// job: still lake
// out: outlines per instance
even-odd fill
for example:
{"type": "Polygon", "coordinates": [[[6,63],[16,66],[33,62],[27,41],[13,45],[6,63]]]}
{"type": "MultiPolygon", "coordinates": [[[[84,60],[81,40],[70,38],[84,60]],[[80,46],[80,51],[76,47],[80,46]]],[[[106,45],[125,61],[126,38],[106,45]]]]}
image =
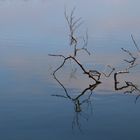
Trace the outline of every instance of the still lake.
{"type": "MultiPolygon", "coordinates": [[[[88,48],[92,54],[91,56],[81,53],[78,58],[86,68],[93,67],[101,71],[105,69],[106,65],[111,65],[120,71],[125,65],[124,59],[129,59],[129,55],[125,53],[121,50],[122,47],[131,51],[137,58],[137,65],[140,61],[139,56],[131,38],[132,33],[140,47],[140,17],[139,0],[134,1],[128,0],[123,1],[117,0],[95,0],[93,1],[89,0],[85,1],[63,0],[58,1],[54,0],[0,0],[0,140],[67,140],[125,140],[140,140],[139,132],[140,126],[140,99],[135,102],[138,92],[130,94],[124,94],[124,91],[114,91],[113,75],[108,79],[103,80],[103,84],[99,85],[93,92],[89,100],[85,100],[89,97],[88,93],[82,97],[83,103],[81,106],[82,112],[75,112],[75,104],[70,99],[51,95],[65,95],[63,88],[53,79],[52,72],[62,63],[61,59],[48,56],[48,54],[68,54],[72,51],[69,45],[69,34],[64,15],[64,6],[70,11],[76,5],[76,17],[83,17],[84,23],[82,29],[78,34],[82,34],[88,26],[89,40],[88,48]]],[[[80,70],[73,64],[68,63],[58,75],[68,89],[71,96],[75,96],[87,87],[89,81],[87,77],[83,77],[80,70]]],[[[140,85],[140,66],[138,65],[128,77],[124,76],[123,83],[125,78],[133,82],[139,87],[140,85]]]]}

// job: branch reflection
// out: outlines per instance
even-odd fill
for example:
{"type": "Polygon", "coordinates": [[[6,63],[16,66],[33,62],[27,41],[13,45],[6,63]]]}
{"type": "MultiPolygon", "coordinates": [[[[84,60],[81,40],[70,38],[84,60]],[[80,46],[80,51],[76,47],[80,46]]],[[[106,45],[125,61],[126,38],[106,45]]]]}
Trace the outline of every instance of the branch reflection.
{"type": "MultiPolygon", "coordinates": [[[[72,102],[74,106],[74,110],[75,114],[72,123],[72,128],[77,127],[81,132],[81,127],[80,118],[85,118],[83,119],[88,120],[88,116],[85,112],[84,114],[83,106],[86,105],[90,108],[92,107],[91,104],[90,98],[93,92],[99,84],[103,83],[104,81],[103,79],[111,78],[113,74],[113,78],[114,90],[116,91],[120,91],[126,93],[130,93],[137,92],[138,94],[135,101],[136,102],[140,96],[140,90],[137,85],[129,80],[126,81],[122,78],[118,78],[122,75],[127,74],[131,74],[130,71],[135,67],[138,65],[137,60],[138,60],[138,56],[130,51],[130,50],[124,48],[120,48],[125,54],[129,56],[129,58],[123,60],[125,63],[121,69],[116,66],[115,67],[108,64],[107,65],[104,71],[101,70],[94,67],[94,70],[92,67],[88,68],[83,64],[79,56],[81,50],[85,52],[86,52],[90,57],[91,53],[87,48],[88,44],[88,35],[87,31],[83,36],[82,34],[82,39],[81,41],[81,37],[78,36],[76,31],[77,31],[83,22],[82,22],[81,18],[76,18],[74,14],[75,13],[75,9],[74,7],[69,15],[65,9],[65,11],[64,15],[67,23],[68,24],[69,32],[70,45],[73,51],[72,52],[74,53],[64,56],[66,55],[60,54],[49,54],[49,56],[57,57],[61,59],[62,60],[59,66],[52,73],[53,77],[57,82],[63,89],[65,93],[64,95],[52,95],[54,96],[68,99],[72,102]],[[91,81],[92,81],[92,84],[90,84],[81,92],[74,97],[70,94],[58,77],[58,72],[65,66],[67,62],[71,62],[71,64],[76,64],[77,68],[79,68],[86,77],[91,81]],[[108,68],[108,72],[106,72],[107,70],[108,68]]],[[[135,47],[137,52],[140,53],[140,50],[133,36],[131,34],[131,38],[135,47]]],[[[75,73],[77,72],[77,69],[74,69],[71,74],[70,77],[76,79],[75,73]]],[[[122,63],[120,62],[119,66],[122,63]]]]}
{"type": "Polygon", "coordinates": [[[63,86],[65,93],[65,95],[54,94],[51,96],[59,97],[67,99],[72,102],[72,103],[74,106],[74,115],[72,123],[72,129],[77,128],[78,128],[79,131],[82,132],[81,124],[80,120],[84,120],[83,119],[87,121],[88,121],[90,115],[88,114],[91,113],[92,113],[92,109],[91,100],[90,101],[91,95],[92,95],[94,90],[100,83],[98,82],[95,83],[90,85],[86,88],[79,94],[74,97],[73,97],[67,92],[65,91],[67,91],[64,85],[61,83],[63,86]],[[82,108],[86,107],[86,109],[85,110],[82,108]]]}

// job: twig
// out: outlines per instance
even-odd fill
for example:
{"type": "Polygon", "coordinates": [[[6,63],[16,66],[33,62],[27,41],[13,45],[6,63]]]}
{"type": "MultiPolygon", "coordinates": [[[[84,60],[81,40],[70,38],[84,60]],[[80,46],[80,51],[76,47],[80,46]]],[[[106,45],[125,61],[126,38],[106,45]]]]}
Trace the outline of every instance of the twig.
{"type": "Polygon", "coordinates": [[[91,95],[92,93],[92,91],[101,83],[96,83],[92,85],[88,85],[90,86],[88,87],[82,91],[82,93],[77,96],[77,97],[73,99],[74,101],[77,100],[87,92],[88,90],[91,91],[91,95]]]}
{"type": "Polygon", "coordinates": [[[50,56],[61,57],[65,59],[65,57],[66,56],[62,55],[51,54],[47,54],[50,56]]]}
{"type": "Polygon", "coordinates": [[[129,55],[132,59],[133,60],[128,60],[124,59],[124,61],[128,63],[132,66],[133,66],[136,60],[136,56],[135,58],[132,53],[130,51],[123,48],[120,48],[129,55]]]}
{"type": "Polygon", "coordinates": [[[134,44],[134,45],[139,53],[140,53],[140,50],[132,34],[131,35],[132,40],[134,44]]]}
{"type": "Polygon", "coordinates": [[[106,77],[110,77],[111,75],[115,70],[116,69],[109,65],[106,66],[112,70],[107,74],[104,72],[101,73],[106,77]]]}
{"type": "Polygon", "coordinates": [[[121,90],[126,88],[130,86],[126,83],[126,85],[119,87],[118,86],[119,82],[120,83],[117,78],[118,75],[121,74],[126,74],[130,72],[127,71],[118,71],[120,72],[115,72],[114,75],[114,84],[115,90],[121,90]]]}

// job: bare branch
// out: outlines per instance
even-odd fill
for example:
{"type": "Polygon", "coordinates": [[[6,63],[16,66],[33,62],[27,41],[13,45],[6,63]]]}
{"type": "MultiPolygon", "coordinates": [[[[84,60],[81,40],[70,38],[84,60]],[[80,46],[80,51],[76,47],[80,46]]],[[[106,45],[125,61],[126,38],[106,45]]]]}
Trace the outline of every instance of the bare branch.
{"type": "MultiPolygon", "coordinates": [[[[114,76],[114,86],[115,90],[119,91],[120,90],[125,90],[124,94],[125,93],[127,93],[140,92],[140,90],[136,85],[129,81],[124,81],[124,83],[123,85],[120,83],[122,79],[119,80],[118,76],[130,73],[129,70],[137,65],[136,63],[137,57],[134,56],[129,50],[122,48],[121,47],[122,51],[129,55],[130,59],[124,59],[124,60],[128,65],[127,67],[122,70],[116,71],[117,70],[113,67],[109,65],[108,64],[106,68],[108,68],[110,69],[106,72],[100,72],[97,70],[86,69],[82,63],[77,59],[77,53],[81,51],[85,51],[89,56],[90,54],[90,53],[87,48],[88,44],[88,32],[87,32],[80,38],[81,37],[77,37],[76,32],[83,22],[81,17],[77,18],[74,16],[75,12],[75,8],[74,7],[69,15],[65,9],[65,12],[64,13],[67,24],[68,24],[69,32],[70,46],[72,46],[74,50],[73,51],[73,55],[68,55],[68,56],[53,54],[49,54],[49,56],[58,57],[62,58],[62,61],[60,65],[54,70],[53,74],[54,78],[63,89],[65,94],[66,95],[61,95],[55,94],[51,95],[54,96],[69,99],[74,105],[74,109],[76,114],[73,120],[72,125],[72,126],[77,125],[77,126],[81,132],[81,125],[79,121],[79,116],[82,116],[82,112],[83,110],[82,106],[84,103],[88,103],[91,96],[93,92],[100,83],[101,85],[101,76],[103,75],[106,77],[110,77],[113,72],[114,76]],[[58,73],[62,68],[69,60],[73,62],[82,70],[83,74],[88,76],[89,79],[91,79],[92,83],[87,86],[83,91],[78,94],[74,95],[74,97],[69,94],[66,88],[62,82],[59,79],[57,75],[58,73]],[[89,98],[80,98],[84,96],[83,95],[88,95],[85,97],[89,96],[87,97],[89,98]],[[81,47],[77,47],[80,46],[81,44],[81,47]]],[[[132,34],[131,36],[132,40],[138,52],[140,52],[140,50],[132,34]]],[[[77,69],[76,69],[74,70],[73,70],[70,76],[75,78],[75,74],[77,69]]],[[[136,98],[136,102],[139,97],[140,97],[140,93],[136,98]]],[[[88,118],[84,116],[82,117],[88,120],[88,118]]]]}
{"type": "Polygon", "coordinates": [[[80,51],[84,50],[82,51],[85,51],[89,56],[90,54],[90,53],[87,48],[80,48],[76,49],[77,52],[80,51]]]}
{"type": "Polygon", "coordinates": [[[73,8],[73,9],[69,15],[67,14],[66,9],[64,13],[69,29],[70,33],[69,38],[70,36],[70,46],[73,46],[74,48],[74,57],[75,57],[77,53],[77,49],[78,39],[76,35],[76,30],[82,25],[80,24],[84,24],[83,23],[81,16],[80,18],[75,18],[74,14],[75,10],[75,8],[73,8]]]}
{"type": "Polygon", "coordinates": [[[140,50],[132,34],[131,35],[132,40],[134,44],[134,45],[139,53],[140,53],[140,50]]]}
{"type": "Polygon", "coordinates": [[[84,38],[83,36],[83,40],[84,44],[83,42],[83,47],[81,48],[83,48],[87,47],[88,43],[88,32],[87,30],[84,38]]]}
{"type": "Polygon", "coordinates": [[[121,71],[114,73],[114,84],[115,90],[121,90],[126,88],[130,86],[126,83],[126,85],[119,87],[118,86],[119,82],[120,83],[117,78],[117,76],[121,74],[126,74],[130,72],[127,71],[121,71]]]}
{"type": "Polygon", "coordinates": [[[69,98],[67,96],[55,94],[52,94],[52,96],[64,98],[69,98]]]}
{"type": "MultiPolygon", "coordinates": [[[[114,74],[114,80],[115,80],[115,90],[122,90],[122,89],[126,89],[126,91],[124,92],[126,94],[126,93],[133,93],[134,91],[137,91],[140,92],[140,89],[138,89],[138,87],[134,84],[132,82],[125,81],[125,85],[122,86],[120,87],[118,87],[119,81],[117,80],[117,77],[119,74],[126,74],[130,72],[127,72],[127,71],[121,71],[114,74]],[[130,88],[129,90],[128,88],[130,88]],[[128,90],[127,89],[128,89],[128,90]]],[[[136,97],[136,101],[139,96],[139,95],[136,97]]]]}
{"type": "Polygon", "coordinates": [[[62,55],[51,54],[47,54],[50,56],[61,57],[65,59],[65,57],[66,56],[62,55]]]}
{"type": "Polygon", "coordinates": [[[82,48],[78,48],[76,49],[77,53],[79,51],[83,51],[81,50],[85,51],[89,56],[90,54],[90,53],[86,47],[87,47],[88,43],[88,33],[87,30],[84,37],[82,37],[83,43],[83,47],[82,48]]]}
{"type": "Polygon", "coordinates": [[[126,82],[126,83],[130,88],[130,90],[123,92],[126,93],[134,93],[132,92],[136,91],[140,92],[140,88],[139,90],[138,87],[134,84],[131,82],[126,82]]]}
{"type": "Polygon", "coordinates": [[[132,59],[133,60],[125,60],[127,59],[123,60],[131,64],[132,66],[135,62],[136,61],[136,57],[134,57],[132,53],[130,51],[123,48],[120,48],[129,55],[132,59]]]}
{"type": "Polygon", "coordinates": [[[92,85],[88,85],[90,86],[88,87],[82,91],[82,93],[77,96],[77,97],[73,99],[74,101],[77,100],[87,92],[88,90],[92,92],[100,83],[96,83],[92,85]]]}
{"type": "MultiPolygon", "coordinates": [[[[93,75],[91,70],[87,71],[84,67],[75,57],[71,56],[67,57],[64,59],[62,64],[55,70],[53,74],[55,79],[57,79],[59,82],[60,85],[62,86],[60,83],[60,81],[56,78],[56,72],[63,67],[67,60],[71,59],[75,62],[76,62],[79,67],[81,68],[84,73],[84,74],[88,75],[88,77],[92,79],[97,83],[102,83],[99,81],[99,77],[97,80],[94,76],[96,75],[93,75]]],[[[96,73],[100,74],[100,73],[96,71],[96,73]]]]}
{"type": "Polygon", "coordinates": [[[110,77],[111,75],[115,70],[116,69],[109,65],[106,66],[112,70],[107,74],[104,72],[101,73],[106,77],[110,77]]]}

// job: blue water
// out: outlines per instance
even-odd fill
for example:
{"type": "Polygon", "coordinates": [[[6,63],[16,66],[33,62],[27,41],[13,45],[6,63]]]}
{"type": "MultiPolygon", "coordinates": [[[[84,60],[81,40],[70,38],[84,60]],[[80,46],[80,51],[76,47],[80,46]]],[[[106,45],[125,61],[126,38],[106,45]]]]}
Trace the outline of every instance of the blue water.
{"type": "MultiPolygon", "coordinates": [[[[82,111],[76,114],[74,102],[69,99],[53,96],[51,95],[65,95],[64,91],[57,82],[53,79],[52,74],[53,70],[62,62],[57,58],[52,58],[47,55],[51,53],[56,54],[67,54],[71,50],[69,44],[68,32],[66,22],[64,16],[64,7],[70,10],[74,6],[76,6],[76,16],[84,17],[83,18],[85,22],[80,33],[81,35],[88,26],[89,34],[89,44],[88,48],[93,54],[89,60],[87,55],[81,53],[80,59],[86,67],[95,67],[102,71],[107,63],[117,67],[119,69],[123,59],[127,58],[127,53],[125,56],[121,50],[119,49],[123,47],[131,50],[135,54],[136,50],[130,36],[132,33],[139,45],[140,29],[139,1],[107,0],[102,1],[96,0],[93,1],[89,0],[85,1],[63,0],[58,1],[38,0],[1,0],[0,3],[0,140],[67,140],[94,140],[139,140],[140,138],[139,132],[140,126],[140,100],[139,98],[135,104],[135,99],[138,94],[123,94],[123,91],[115,92],[117,91],[112,90],[113,85],[95,89],[89,101],[82,104],[81,107],[82,111]]],[[[60,73],[61,80],[66,82],[66,85],[70,84],[69,89],[71,96],[76,96],[81,88],[87,87],[84,82],[86,78],[81,77],[80,73],[77,73],[77,77],[69,80],[70,71],[74,65],[67,64],[60,73]]],[[[140,83],[139,76],[140,68],[139,66],[133,70],[134,77],[129,76],[139,87],[140,83]]],[[[82,97],[83,100],[88,98],[88,94],[82,97]]]]}
{"type": "Polygon", "coordinates": [[[53,140],[60,139],[86,139],[84,138],[101,140],[102,139],[122,139],[120,140],[126,139],[130,140],[132,139],[139,140],[139,129],[140,123],[139,119],[140,115],[139,106],[139,101],[136,105],[134,102],[135,98],[134,96],[129,96],[116,94],[112,95],[95,95],[91,98],[92,104],[92,111],[83,110],[83,111],[79,117],[80,128],[76,125],[72,126],[72,122],[75,115],[73,103],[66,99],[59,98],[50,96],[52,94],[61,92],[61,90],[50,86],[46,86],[46,91],[44,88],[44,92],[36,94],[27,92],[26,90],[22,93],[1,94],[0,103],[0,125],[0,131],[1,133],[0,138],[4,140],[33,139],[37,140],[38,139],[44,140],[47,139],[53,140]]]}

